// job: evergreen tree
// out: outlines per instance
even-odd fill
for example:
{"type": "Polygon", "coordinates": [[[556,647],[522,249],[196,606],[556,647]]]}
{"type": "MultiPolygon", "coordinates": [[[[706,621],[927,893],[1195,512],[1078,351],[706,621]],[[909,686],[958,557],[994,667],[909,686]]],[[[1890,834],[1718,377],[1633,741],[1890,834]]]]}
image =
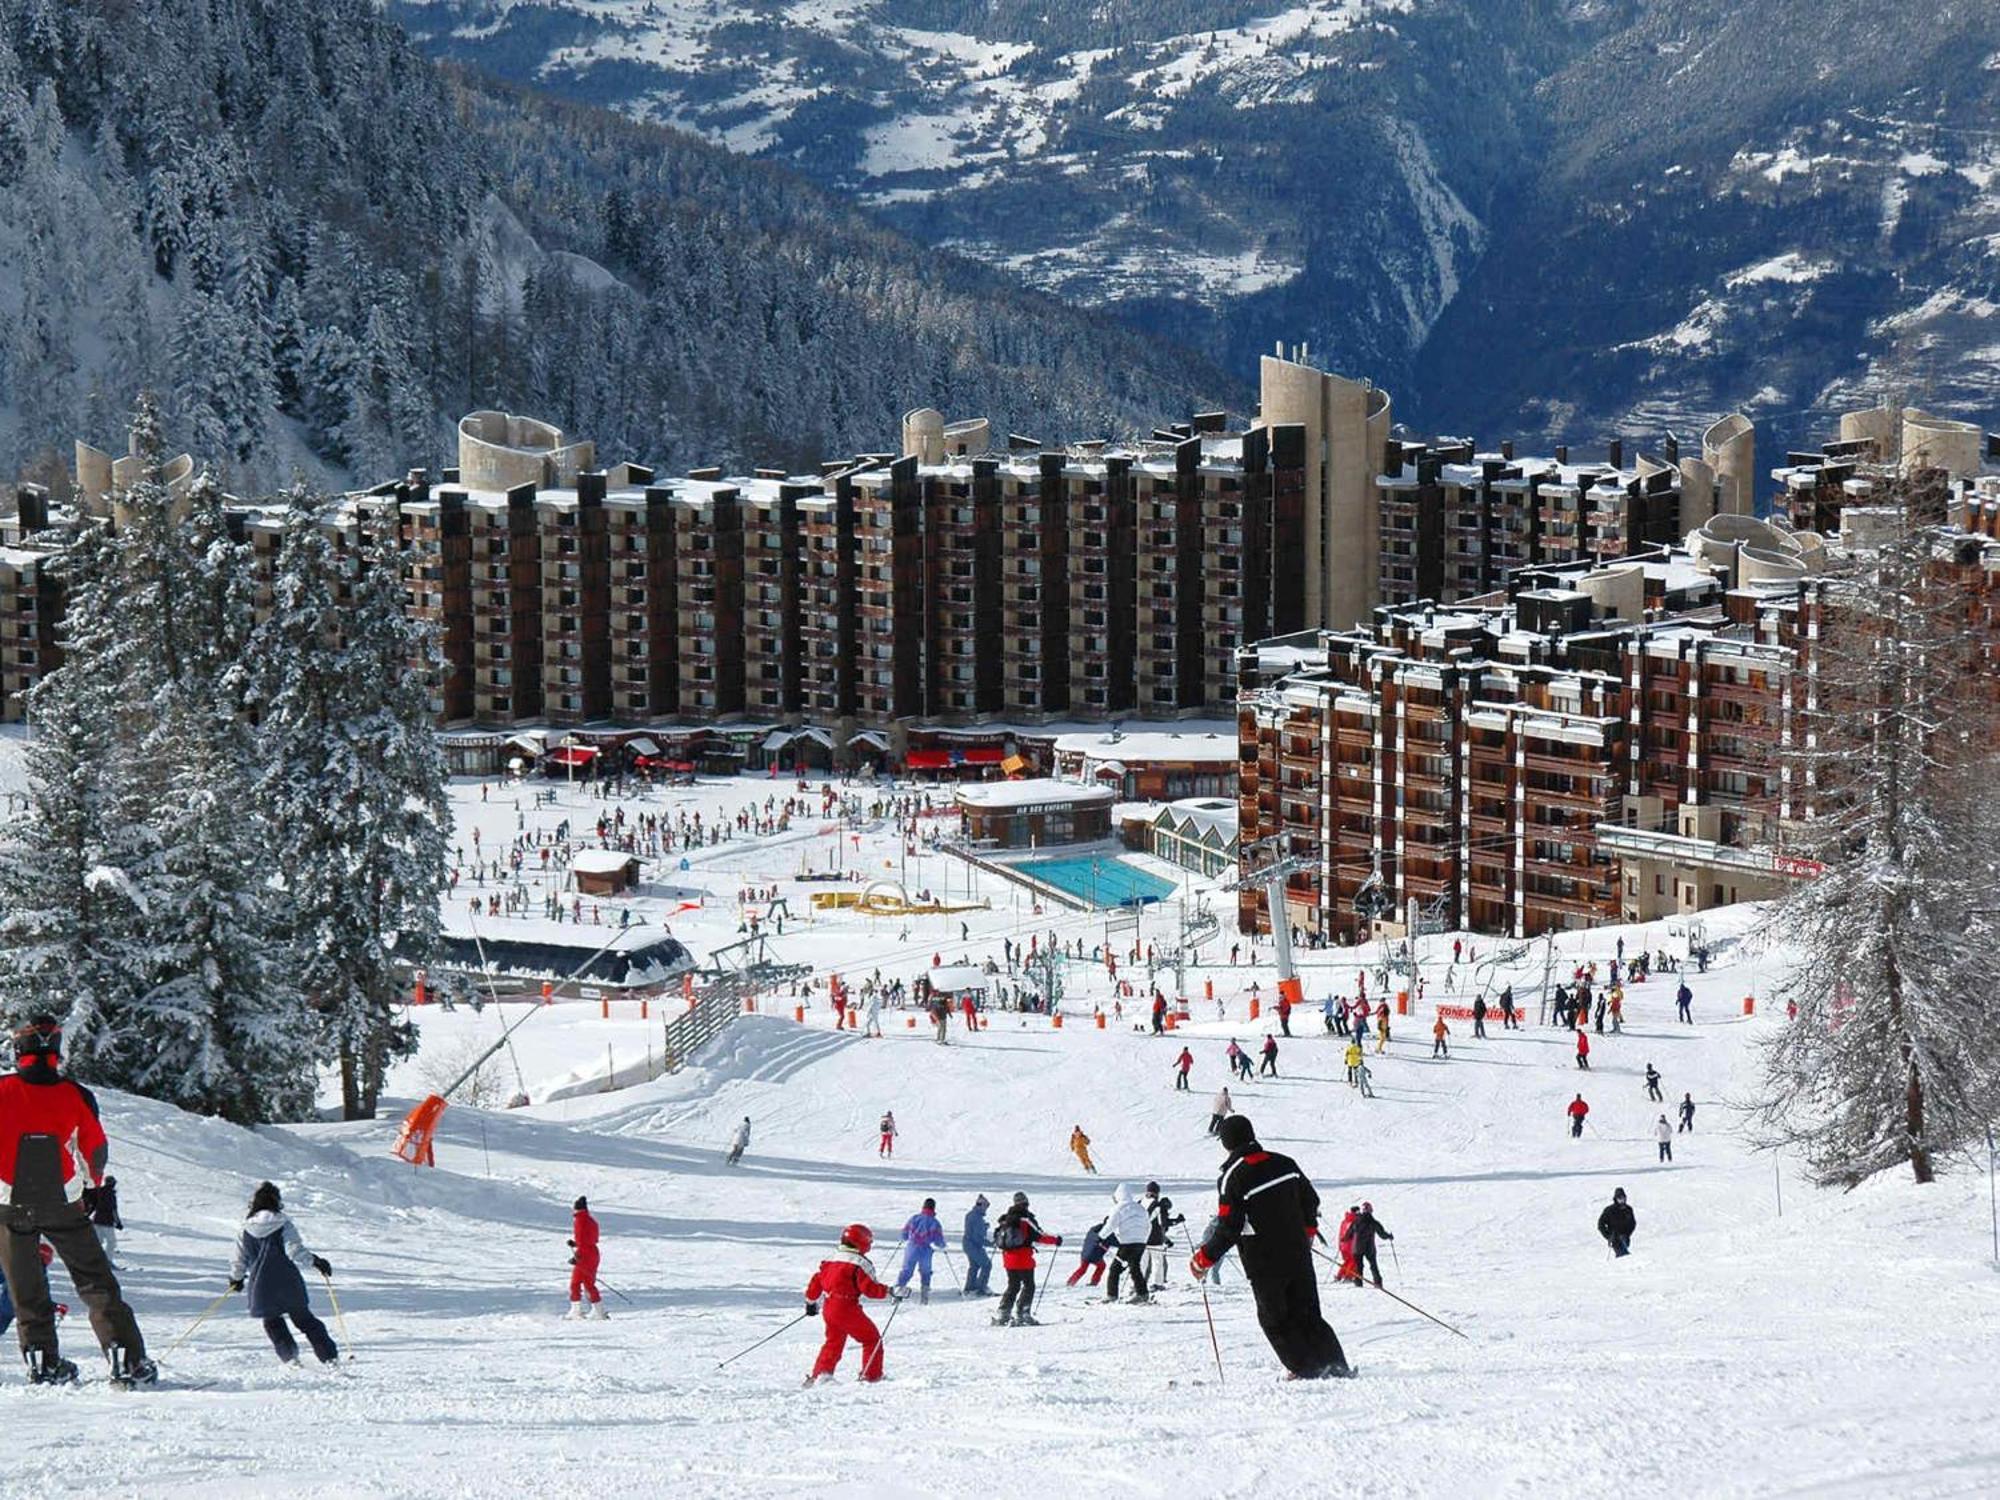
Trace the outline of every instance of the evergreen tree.
{"type": "Polygon", "coordinates": [[[1932,1180],[1940,1156],[1971,1142],[2000,1111],[2000,1018],[1986,984],[1997,926],[1991,893],[2000,874],[2000,819],[1989,793],[2000,724],[1987,657],[1992,641],[1970,611],[1952,536],[1932,519],[1939,512],[1934,475],[1904,488],[1893,532],[1812,590],[1819,634],[1806,642],[1797,722],[1782,756],[1798,820],[1785,852],[1820,860],[1825,873],[1794,888],[1776,911],[1775,930],[1797,950],[1798,960],[1780,994],[1799,1010],[1767,1047],[1768,1095],[1758,1118],[1767,1141],[1799,1147],[1819,1181],[1852,1186],[1882,1169],[1908,1163],[1919,1183],[1932,1180]]]}
{"type": "Polygon", "coordinates": [[[344,1115],[372,1118],[389,1063],[414,1051],[414,1029],[396,1019],[405,983],[401,966],[425,962],[436,938],[449,816],[423,670],[436,657],[433,639],[407,619],[394,554],[367,543],[350,553],[337,550],[319,502],[297,488],[278,560],[272,612],[251,653],[261,667],[258,802],[270,827],[276,867],[283,872],[288,933],[300,983],[319,1019],[322,1055],[339,1065],[344,1115]]]}

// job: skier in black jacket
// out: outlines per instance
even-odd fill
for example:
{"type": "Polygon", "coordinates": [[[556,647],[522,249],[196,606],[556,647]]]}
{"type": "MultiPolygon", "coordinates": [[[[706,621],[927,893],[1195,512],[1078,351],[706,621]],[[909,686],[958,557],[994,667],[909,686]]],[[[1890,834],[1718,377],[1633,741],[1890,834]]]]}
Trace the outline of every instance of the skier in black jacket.
{"type": "Polygon", "coordinates": [[[1598,1231],[1611,1247],[1616,1258],[1628,1255],[1630,1240],[1636,1226],[1636,1217],[1626,1200],[1626,1192],[1622,1187],[1615,1190],[1613,1201],[1602,1210],[1597,1223],[1598,1231]]]}
{"type": "Polygon", "coordinates": [[[1217,1214],[1189,1265],[1198,1279],[1231,1247],[1236,1247],[1255,1296],[1259,1321],[1274,1351],[1294,1379],[1351,1375],[1338,1338],[1320,1313],[1317,1279],[1311,1258],[1313,1240],[1318,1237],[1318,1195],[1293,1159],[1261,1148],[1248,1118],[1235,1114],[1223,1122],[1219,1134],[1230,1154],[1219,1177],[1217,1214]]]}
{"type": "Polygon", "coordinates": [[[1364,1201],[1352,1224],[1355,1264],[1358,1272],[1365,1269],[1372,1272],[1374,1284],[1379,1288],[1383,1285],[1377,1257],[1377,1239],[1393,1241],[1394,1237],[1373,1215],[1372,1204],[1364,1201]]]}
{"type": "Polygon", "coordinates": [[[1166,1253],[1172,1228],[1185,1222],[1184,1216],[1174,1213],[1171,1199],[1163,1196],[1158,1182],[1148,1182],[1142,1202],[1148,1213],[1150,1224],[1145,1257],[1145,1270],[1148,1285],[1157,1288],[1163,1284],[1166,1270],[1166,1253]]]}

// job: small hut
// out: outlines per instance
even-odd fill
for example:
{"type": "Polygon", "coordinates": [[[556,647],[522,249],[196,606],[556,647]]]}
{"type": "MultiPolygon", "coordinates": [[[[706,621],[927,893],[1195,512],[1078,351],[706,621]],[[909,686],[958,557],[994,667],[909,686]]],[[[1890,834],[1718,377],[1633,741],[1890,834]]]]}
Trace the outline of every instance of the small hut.
{"type": "Polygon", "coordinates": [[[574,887],[578,894],[603,897],[614,896],[634,891],[638,885],[641,862],[636,855],[606,849],[586,849],[576,852],[571,863],[571,874],[574,887]]]}

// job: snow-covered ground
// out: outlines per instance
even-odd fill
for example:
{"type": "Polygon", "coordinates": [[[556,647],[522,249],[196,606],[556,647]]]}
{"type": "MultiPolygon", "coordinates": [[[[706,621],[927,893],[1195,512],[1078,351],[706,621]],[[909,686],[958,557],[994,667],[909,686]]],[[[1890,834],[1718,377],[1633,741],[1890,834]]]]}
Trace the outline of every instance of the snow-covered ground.
{"type": "MultiPolygon", "coordinates": [[[[126,1286],[158,1353],[222,1290],[230,1240],[258,1178],[279,1180],[311,1246],[335,1264],[354,1360],[336,1372],[283,1370],[237,1302],[164,1358],[171,1387],[123,1397],[94,1382],[61,1394],[0,1383],[0,1418],[15,1438],[0,1493],[226,1496],[861,1495],[1101,1494],[1972,1495],[2000,1489],[1994,1349],[2000,1346],[2000,1280],[1990,1260],[1985,1183],[1967,1166],[1925,1191],[1896,1176],[1845,1196],[1810,1190],[1791,1163],[1748,1151],[1732,1104],[1755,1086],[1754,1039],[1783,1018],[1741,1011],[1783,968],[1744,910],[1708,919],[1718,962],[1692,982],[1697,1024],[1674,1022],[1670,980],[1635,987],[1625,1036],[1601,1038],[1583,1076],[1563,1035],[1537,1025],[1477,1042],[1456,1022],[1451,1059],[1430,1060],[1426,1016],[1403,1019],[1366,1102],[1344,1085],[1338,1046],[1301,1015],[1270,1079],[1234,1091],[1266,1141],[1299,1157],[1333,1213],[1367,1197],[1396,1236],[1388,1286],[1465,1331],[1461,1341],[1374,1292],[1322,1284],[1331,1318],[1363,1378],[1321,1385],[1282,1384],[1238,1276],[1212,1298],[1223,1378],[1181,1253],[1155,1306],[1106,1306],[1055,1280],[1038,1329],[990,1328],[990,1305],[946,1297],[896,1314],[881,1387],[853,1380],[802,1391],[818,1326],[803,1324],[721,1371],[716,1363],[798,1314],[801,1288],[845,1222],[868,1221],[885,1245],[927,1194],[953,1227],[974,1196],[1026,1191],[1066,1247],[1043,1261],[1065,1274],[1115,1182],[1158,1178],[1195,1223],[1207,1217],[1220,1152],[1204,1132],[1227,1038],[1262,1041],[1244,1014],[1246,984],[1275,976],[1227,964],[1228,933],[1208,947],[1227,1020],[1196,1004],[1194,1094],[1169,1087],[1180,1039],[1009,1014],[943,1048],[897,1023],[878,1041],[832,1032],[826,1010],[746,1017],[675,1077],[508,1112],[452,1107],[430,1171],[391,1159],[394,1119],[247,1132],[118,1095],[103,1098],[124,1202],[126,1286]],[[602,1218],[609,1323],[563,1323],[570,1200],[583,1192],[602,1218]],[[1641,1072],[1649,1061],[1700,1109],[1671,1166],[1657,1166],[1641,1072]],[[1622,1184],[1639,1216],[1634,1255],[1616,1264],[1593,1231],[1597,1211],[1622,1184]],[[1085,1178],[1065,1147],[1072,1124],[1088,1132],[1104,1176],[1085,1178]],[[729,1131],[747,1113],[756,1135],[740,1169],[721,1165],[729,1131]],[[890,1107],[904,1132],[892,1163],[877,1159],[874,1123],[890,1107]],[[1572,1141],[1561,1111],[1580,1086],[1596,1128],[1572,1141]]],[[[851,917],[786,932],[784,955],[857,973],[996,952],[1013,914],[995,907],[958,943],[957,918],[916,919],[909,940],[851,917]]],[[[658,1026],[559,1004],[521,1029],[514,1053],[531,1095],[658,1026]]],[[[675,930],[698,948],[735,936],[734,880],[797,865],[798,846],[744,844],[713,854],[719,912],[683,914],[675,930]]],[[[432,1056],[496,1034],[500,1016],[419,1011],[432,1056]]],[[[1353,982],[1350,962],[1310,953],[1308,995],[1353,982]]],[[[1612,953],[1618,929],[1562,941],[1557,966],[1612,953]]],[[[1428,997],[1446,988],[1450,936],[1424,942],[1428,997]]],[[[1522,994],[1540,982],[1539,944],[1505,972],[1522,994]]],[[[397,1074],[398,1106],[424,1089],[422,1058],[397,1074]]],[[[1624,937],[1679,949],[1685,935],[1663,925],[1624,937]]],[[[748,799],[748,781],[701,792],[748,799]]]]}

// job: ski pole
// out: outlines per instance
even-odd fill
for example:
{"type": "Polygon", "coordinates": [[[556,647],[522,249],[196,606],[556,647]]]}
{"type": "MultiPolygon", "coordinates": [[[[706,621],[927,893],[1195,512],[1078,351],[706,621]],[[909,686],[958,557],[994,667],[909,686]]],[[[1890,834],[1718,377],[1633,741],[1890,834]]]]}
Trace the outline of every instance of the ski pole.
{"type": "Polygon", "coordinates": [[[601,1277],[597,1277],[596,1284],[603,1290],[608,1291],[630,1305],[636,1305],[634,1300],[613,1286],[601,1277]]]}
{"type": "Polygon", "coordinates": [[[1396,1266],[1397,1273],[1400,1279],[1400,1261],[1394,1240],[1390,1240],[1392,1252],[1392,1259],[1396,1266]]]}
{"type": "Polygon", "coordinates": [[[340,1331],[341,1344],[348,1352],[346,1357],[353,1358],[352,1343],[337,1296],[331,1276],[322,1273],[328,1294],[330,1306],[335,1316],[336,1324],[340,1331]]]}
{"type": "Polygon", "coordinates": [[[1199,1282],[1208,1329],[1211,1339],[1211,1345],[1218,1376],[1218,1385],[1225,1382],[1219,1350],[1219,1341],[1216,1334],[1206,1280],[1199,1282]]]}
{"type": "Polygon", "coordinates": [[[162,1360],[181,1346],[222,1304],[232,1294],[232,1290],[227,1290],[206,1307],[187,1329],[162,1351],[162,1360]]]}
{"type": "MultiPolygon", "coordinates": [[[[1358,1284],[1369,1286],[1407,1307],[1413,1311],[1462,1338],[1470,1338],[1459,1330],[1398,1295],[1387,1291],[1385,1287],[1368,1281],[1363,1277],[1358,1284]]],[[[1331,1263],[1335,1263],[1332,1257],[1314,1246],[1313,1253],[1331,1263]]]]}
{"type": "Polygon", "coordinates": [[[719,1362],[715,1368],[719,1370],[761,1347],[812,1315],[802,1312],[780,1328],[737,1353],[719,1362]]]}

